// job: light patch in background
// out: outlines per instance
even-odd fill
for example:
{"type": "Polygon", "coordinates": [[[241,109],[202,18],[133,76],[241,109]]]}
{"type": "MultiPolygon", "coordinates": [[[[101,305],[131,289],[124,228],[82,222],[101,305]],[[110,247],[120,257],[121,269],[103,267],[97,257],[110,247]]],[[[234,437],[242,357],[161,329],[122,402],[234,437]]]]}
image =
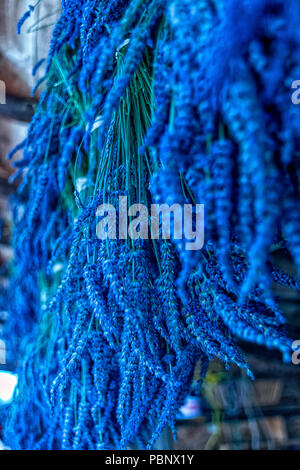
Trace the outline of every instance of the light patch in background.
{"type": "Polygon", "coordinates": [[[17,385],[18,379],[17,375],[14,374],[9,372],[4,371],[0,371],[0,404],[9,403],[12,399],[16,385],[17,385]]]}

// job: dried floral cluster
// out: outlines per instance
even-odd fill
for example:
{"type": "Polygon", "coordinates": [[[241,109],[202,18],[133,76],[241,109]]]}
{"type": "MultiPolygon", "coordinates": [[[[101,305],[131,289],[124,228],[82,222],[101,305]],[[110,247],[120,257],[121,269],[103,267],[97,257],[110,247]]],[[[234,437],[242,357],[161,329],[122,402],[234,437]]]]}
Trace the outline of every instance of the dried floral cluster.
{"type": "MultiPolygon", "coordinates": [[[[200,361],[199,388],[212,358],[236,364],[252,376],[236,342],[238,338],[281,351],[285,360],[290,361],[291,341],[284,332],[284,319],[271,290],[273,281],[298,290],[300,282],[272,265],[270,252],[279,246],[289,251],[300,269],[299,155],[300,139],[299,115],[290,98],[290,82],[300,76],[300,1],[293,0],[62,0],[62,13],[53,34],[45,75],[46,87],[25,141],[19,146],[25,150],[17,174],[25,177],[14,202],[14,273],[11,281],[10,320],[6,332],[11,349],[18,352],[20,382],[5,431],[7,443],[16,449],[124,449],[130,446],[151,448],[167,424],[175,431],[175,417],[193,383],[196,362],[200,361]],[[130,203],[205,203],[205,247],[198,252],[187,252],[179,240],[99,240],[96,235],[96,209],[100,203],[114,203],[124,194],[130,203]]],[[[31,15],[32,6],[18,27],[31,15]]]]}

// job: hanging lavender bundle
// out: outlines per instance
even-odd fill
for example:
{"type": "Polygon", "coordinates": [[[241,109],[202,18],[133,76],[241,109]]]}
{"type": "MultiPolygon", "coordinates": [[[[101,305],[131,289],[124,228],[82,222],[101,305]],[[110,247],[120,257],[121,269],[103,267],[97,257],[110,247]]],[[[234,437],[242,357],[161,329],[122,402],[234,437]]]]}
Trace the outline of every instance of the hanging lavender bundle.
{"type": "Polygon", "coordinates": [[[237,338],[280,351],[284,360],[290,361],[291,341],[284,332],[284,318],[272,294],[272,281],[297,289],[300,282],[271,265],[271,251],[280,246],[289,251],[300,270],[299,165],[299,119],[290,98],[290,82],[299,76],[299,0],[240,0],[62,0],[62,13],[53,33],[45,75],[46,87],[24,143],[24,159],[18,166],[25,177],[14,202],[14,234],[15,268],[11,282],[10,319],[6,335],[17,340],[13,348],[20,362],[18,391],[5,428],[7,444],[16,449],[124,449],[135,446],[151,448],[166,426],[174,428],[176,414],[192,385],[196,363],[201,362],[200,384],[206,372],[209,359],[218,358],[227,366],[235,364],[253,376],[237,345],[237,338]],[[131,203],[205,204],[205,244],[202,250],[190,252],[176,239],[101,240],[96,236],[97,208],[104,203],[116,206],[121,196],[131,203]]]}

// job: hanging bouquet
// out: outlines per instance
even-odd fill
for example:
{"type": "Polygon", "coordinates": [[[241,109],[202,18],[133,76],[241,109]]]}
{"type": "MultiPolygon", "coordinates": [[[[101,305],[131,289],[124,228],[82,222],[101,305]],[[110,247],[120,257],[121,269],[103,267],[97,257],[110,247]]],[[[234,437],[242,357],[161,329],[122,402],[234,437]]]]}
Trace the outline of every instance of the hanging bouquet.
{"type": "MultiPolygon", "coordinates": [[[[284,319],[271,289],[274,282],[299,290],[300,282],[272,264],[272,252],[278,248],[288,251],[300,269],[299,156],[299,112],[291,100],[291,82],[300,77],[300,1],[273,0],[62,0],[62,14],[54,30],[44,77],[46,86],[25,141],[17,147],[25,150],[16,175],[24,178],[14,201],[14,272],[11,280],[10,319],[7,329],[8,340],[19,361],[19,386],[5,430],[7,444],[16,449],[125,449],[129,447],[152,448],[166,425],[175,432],[175,416],[191,388],[200,388],[211,359],[218,358],[227,366],[235,364],[253,376],[236,342],[240,339],[280,351],[285,361],[290,361],[292,340],[285,335],[284,319]],[[97,208],[104,204],[116,206],[122,197],[130,204],[205,205],[205,243],[201,250],[187,251],[182,240],[130,238],[100,239],[97,235],[97,208]],[[198,378],[193,375],[197,362],[201,364],[198,378]]],[[[35,7],[30,6],[18,27],[19,31],[35,7]]]]}

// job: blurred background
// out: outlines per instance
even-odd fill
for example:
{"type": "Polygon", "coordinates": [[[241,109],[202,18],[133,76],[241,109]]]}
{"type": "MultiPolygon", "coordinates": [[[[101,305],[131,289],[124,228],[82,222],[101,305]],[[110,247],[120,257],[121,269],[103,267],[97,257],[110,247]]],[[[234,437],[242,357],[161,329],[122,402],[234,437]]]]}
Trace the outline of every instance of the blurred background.
{"type": "MultiPolygon", "coordinates": [[[[171,448],[186,450],[207,449],[300,449],[300,365],[283,365],[278,354],[242,343],[241,345],[257,380],[253,383],[237,369],[226,371],[220,363],[214,362],[211,366],[200,397],[193,396],[187,397],[186,403],[178,415],[178,442],[171,442],[171,436],[165,435],[159,448],[171,448]]],[[[31,70],[39,60],[46,57],[53,25],[59,16],[60,0],[44,0],[30,21],[24,25],[22,36],[16,35],[16,24],[28,7],[28,0],[0,0],[0,79],[5,88],[5,103],[0,104],[0,291],[7,285],[7,266],[12,257],[10,242],[12,229],[9,205],[9,196],[16,190],[18,181],[12,181],[13,169],[6,159],[9,149],[24,139],[29,122],[34,112],[39,96],[31,96],[31,88],[43,74],[43,67],[33,79],[31,70]]],[[[0,311],[0,406],[8,406],[17,380],[13,373],[15,364],[5,364],[5,345],[1,340],[1,332],[7,316],[6,311],[0,311]]],[[[276,289],[280,303],[287,316],[290,333],[295,340],[300,339],[300,298],[297,292],[282,287],[276,289]]],[[[276,263],[295,276],[295,268],[284,252],[278,251],[274,255],[276,263]]],[[[16,160],[22,156],[17,153],[16,160]]]]}

